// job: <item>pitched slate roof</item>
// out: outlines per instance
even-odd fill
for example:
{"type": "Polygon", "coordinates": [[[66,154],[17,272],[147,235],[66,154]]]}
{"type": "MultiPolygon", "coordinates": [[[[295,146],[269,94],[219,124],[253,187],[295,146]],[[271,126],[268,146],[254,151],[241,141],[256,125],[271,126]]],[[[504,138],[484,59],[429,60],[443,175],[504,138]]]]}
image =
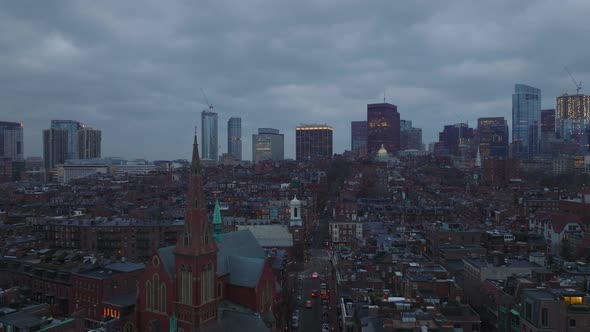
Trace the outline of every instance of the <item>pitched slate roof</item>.
{"type": "Polygon", "coordinates": [[[239,230],[245,229],[249,229],[258,241],[262,247],[268,248],[279,247],[293,247],[293,238],[287,227],[284,225],[238,225],[237,228],[239,230]]]}
{"type": "Polygon", "coordinates": [[[163,265],[165,270],[171,278],[174,276],[175,268],[175,260],[174,253],[175,245],[170,246],[161,248],[158,249],[158,254],[160,257],[161,262],[163,265]]]}
{"type": "Polygon", "coordinates": [[[229,273],[230,273],[229,283],[233,285],[251,288],[255,288],[258,284],[264,268],[265,259],[259,258],[254,258],[239,256],[228,256],[229,273]]]}
{"type": "Polygon", "coordinates": [[[230,273],[229,260],[228,258],[232,256],[240,257],[266,259],[266,254],[264,250],[253,235],[248,229],[235,232],[225,233],[222,234],[222,242],[218,244],[219,251],[218,254],[218,269],[217,274],[220,276],[230,273]]]}

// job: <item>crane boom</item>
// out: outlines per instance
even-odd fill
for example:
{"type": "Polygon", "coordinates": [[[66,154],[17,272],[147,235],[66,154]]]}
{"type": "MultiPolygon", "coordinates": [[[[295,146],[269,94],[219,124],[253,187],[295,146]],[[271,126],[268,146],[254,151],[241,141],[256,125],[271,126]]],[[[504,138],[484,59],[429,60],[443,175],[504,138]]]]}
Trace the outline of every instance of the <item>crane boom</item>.
{"type": "Polygon", "coordinates": [[[201,87],[201,91],[204,98],[207,106],[208,106],[209,110],[213,110],[213,106],[209,101],[203,89],[201,87]]]}
{"type": "Polygon", "coordinates": [[[576,86],[576,94],[579,94],[582,87],[581,86],[582,82],[581,81],[579,82],[576,81],[571,73],[566,66],[565,68],[564,66],[565,71],[567,72],[575,86],[576,86]]]}

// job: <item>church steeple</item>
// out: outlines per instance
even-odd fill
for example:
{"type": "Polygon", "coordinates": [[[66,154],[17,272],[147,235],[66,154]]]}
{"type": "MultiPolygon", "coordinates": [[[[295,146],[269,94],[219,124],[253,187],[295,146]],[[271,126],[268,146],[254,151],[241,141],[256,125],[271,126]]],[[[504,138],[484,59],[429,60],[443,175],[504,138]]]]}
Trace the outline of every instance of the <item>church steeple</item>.
{"type": "Polygon", "coordinates": [[[214,237],[217,242],[217,243],[221,243],[222,239],[221,235],[222,231],[222,217],[221,215],[219,202],[220,201],[216,200],[213,217],[213,221],[214,237]]]}
{"type": "Polygon", "coordinates": [[[188,178],[188,187],[186,200],[185,223],[184,231],[179,238],[175,250],[176,253],[195,255],[216,251],[217,247],[211,233],[211,228],[208,222],[206,201],[203,189],[203,185],[197,139],[197,136],[195,132],[190,172],[188,178]]]}

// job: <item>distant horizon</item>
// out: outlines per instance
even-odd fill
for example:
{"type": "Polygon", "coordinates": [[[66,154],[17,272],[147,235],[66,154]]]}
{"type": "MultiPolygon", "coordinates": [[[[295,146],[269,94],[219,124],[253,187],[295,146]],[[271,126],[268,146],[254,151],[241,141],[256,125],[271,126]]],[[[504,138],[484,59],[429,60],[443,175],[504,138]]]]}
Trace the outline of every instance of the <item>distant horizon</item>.
{"type": "Polygon", "coordinates": [[[111,155],[140,156],[152,160],[190,156],[191,146],[183,143],[200,123],[200,111],[211,109],[218,113],[220,154],[226,152],[227,120],[231,117],[242,117],[243,159],[250,159],[251,139],[257,128],[273,127],[285,134],[285,157],[295,157],[295,127],[301,123],[324,123],[334,128],[334,153],[350,149],[350,121],[366,120],[366,105],[386,101],[398,106],[400,116],[422,130],[424,145],[437,141],[442,125],[462,122],[475,123],[479,117],[504,117],[512,128],[511,97],[517,81],[542,90],[541,109],[555,108],[555,98],[566,92],[573,95],[580,82],[590,82],[590,46],[582,42],[590,33],[590,27],[583,24],[590,9],[590,2],[556,2],[547,0],[515,2],[506,0],[483,3],[456,0],[432,3],[379,1],[375,3],[307,1],[294,4],[268,3],[256,8],[242,1],[224,0],[211,3],[113,2],[80,3],[76,2],[4,2],[0,4],[0,47],[3,51],[0,60],[0,119],[24,123],[24,156],[42,156],[42,130],[48,128],[51,119],[75,119],[102,131],[102,151],[111,155]]]}

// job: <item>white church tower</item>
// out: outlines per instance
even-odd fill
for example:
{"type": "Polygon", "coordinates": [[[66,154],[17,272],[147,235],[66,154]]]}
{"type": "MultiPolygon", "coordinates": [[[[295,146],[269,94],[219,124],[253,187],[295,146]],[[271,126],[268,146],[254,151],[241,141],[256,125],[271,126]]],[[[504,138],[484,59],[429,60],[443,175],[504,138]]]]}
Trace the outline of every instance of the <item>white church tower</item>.
{"type": "Polygon", "coordinates": [[[293,200],[290,203],[290,227],[302,227],[302,220],[301,213],[302,215],[301,203],[295,196],[293,200]]]}

